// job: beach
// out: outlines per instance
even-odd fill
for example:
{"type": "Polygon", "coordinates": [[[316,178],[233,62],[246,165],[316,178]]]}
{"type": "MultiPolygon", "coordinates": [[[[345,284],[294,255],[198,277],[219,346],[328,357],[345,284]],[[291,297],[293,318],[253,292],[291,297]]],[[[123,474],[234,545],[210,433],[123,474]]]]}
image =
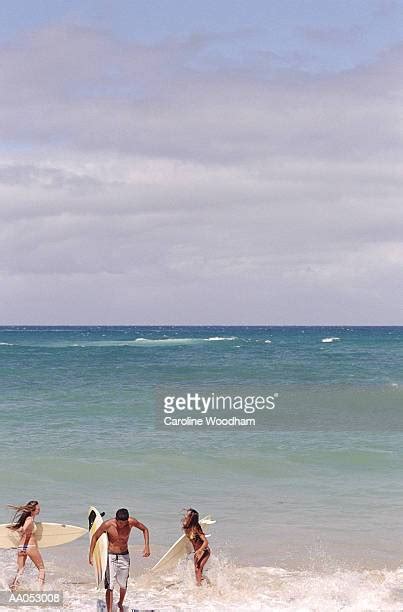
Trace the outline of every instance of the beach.
{"type": "MultiPolygon", "coordinates": [[[[42,509],[40,520],[86,526],[87,508],[93,504],[109,518],[122,506],[150,529],[152,557],[142,559],[141,534],[133,534],[131,575],[126,603],[137,608],[169,610],[401,610],[403,606],[401,533],[403,529],[401,506],[403,461],[402,377],[403,367],[403,329],[399,327],[99,327],[0,327],[1,430],[3,435],[0,474],[3,523],[11,519],[5,504],[39,499],[42,509]],[[274,409],[257,415],[257,427],[163,427],[160,396],[193,392],[276,396],[274,409]],[[162,576],[150,574],[150,568],[180,535],[182,510],[190,506],[216,519],[210,538],[212,555],[205,569],[211,585],[195,588],[191,560],[183,560],[179,567],[162,576]]],[[[92,570],[88,564],[88,537],[71,544],[43,551],[47,570],[47,588],[63,590],[66,610],[94,610],[104,591],[95,592],[92,570]]],[[[5,589],[14,572],[15,552],[0,550],[0,586],[5,589]]],[[[28,567],[25,585],[35,587],[36,573],[28,567]]]]}

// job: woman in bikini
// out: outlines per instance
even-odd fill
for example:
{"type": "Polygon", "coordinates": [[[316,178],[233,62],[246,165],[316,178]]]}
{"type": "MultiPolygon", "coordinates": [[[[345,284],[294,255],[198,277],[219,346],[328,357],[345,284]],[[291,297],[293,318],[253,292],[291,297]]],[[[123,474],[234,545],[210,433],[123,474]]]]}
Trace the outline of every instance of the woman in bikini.
{"type": "Polygon", "coordinates": [[[13,581],[10,586],[11,590],[15,590],[23,573],[27,557],[29,557],[38,569],[39,589],[43,589],[45,578],[45,569],[35,536],[36,529],[35,518],[40,513],[40,507],[38,501],[29,501],[26,505],[18,506],[8,506],[16,511],[12,523],[8,528],[17,532],[21,536],[18,548],[17,557],[17,573],[13,581]]]}
{"type": "Polygon", "coordinates": [[[197,586],[200,586],[203,579],[204,579],[202,575],[204,567],[209,558],[211,553],[207,539],[199,523],[199,514],[194,508],[189,508],[186,513],[183,519],[182,524],[185,533],[193,546],[194,552],[194,562],[196,581],[197,586]]]}

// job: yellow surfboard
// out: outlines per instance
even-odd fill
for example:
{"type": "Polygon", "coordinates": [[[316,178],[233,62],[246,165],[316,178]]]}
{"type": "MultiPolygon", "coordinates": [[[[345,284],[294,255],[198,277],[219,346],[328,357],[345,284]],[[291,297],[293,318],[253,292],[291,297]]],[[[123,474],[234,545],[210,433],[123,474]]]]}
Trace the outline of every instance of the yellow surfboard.
{"type": "MultiPolygon", "coordinates": [[[[93,557],[93,564],[97,588],[100,588],[104,579],[108,557],[108,541],[107,534],[104,532],[98,540],[95,547],[93,557]]],[[[95,507],[91,506],[88,511],[89,539],[90,537],[90,543],[93,535],[102,524],[103,520],[101,515],[95,507]]]]}
{"type": "MultiPolygon", "coordinates": [[[[151,571],[163,571],[168,570],[176,566],[182,558],[194,550],[189,540],[184,533],[168,550],[163,556],[151,569],[151,571]]],[[[200,520],[200,526],[204,529],[207,527],[216,523],[216,521],[212,519],[210,515],[208,515],[200,520]]]]}
{"type": "MultiPolygon", "coordinates": [[[[36,522],[35,538],[40,548],[47,548],[57,546],[71,542],[77,539],[86,533],[86,529],[76,526],[57,523],[36,522]]],[[[8,528],[8,524],[2,524],[0,527],[0,548],[17,548],[21,539],[21,534],[8,528]]]]}

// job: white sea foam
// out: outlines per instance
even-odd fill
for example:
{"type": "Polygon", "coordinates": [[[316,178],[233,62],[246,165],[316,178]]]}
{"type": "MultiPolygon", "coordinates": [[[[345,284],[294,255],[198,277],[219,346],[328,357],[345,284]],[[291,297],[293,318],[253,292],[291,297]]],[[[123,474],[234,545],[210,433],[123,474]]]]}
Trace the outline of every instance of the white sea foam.
{"type": "MultiPolygon", "coordinates": [[[[192,561],[183,561],[176,569],[162,576],[154,575],[147,571],[136,577],[130,577],[126,601],[129,609],[162,609],[166,612],[182,610],[204,612],[242,612],[259,611],[340,612],[356,612],[385,610],[392,611],[403,610],[402,570],[358,570],[342,568],[328,571],[290,570],[279,567],[239,567],[220,556],[213,555],[206,567],[205,575],[207,579],[200,589],[195,586],[192,561]]],[[[96,608],[97,599],[103,601],[104,592],[95,591],[90,570],[82,560],[82,568],[77,566],[67,570],[67,575],[63,575],[62,568],[47,560],[47,589],[64,590],[64,609],[76,612],[93,612],[96,608]]],[[[13,576],[15,560],[7,551],[6,558],[0,558],[0,588],[7,588],[7,583],[13,576]]],[[[21,588],[36,588],[36,572],[30,563],[27,568],[21,588]]]]}
{"type": "Polygon", "coordinates": [[[228,340],[229,341],[237,339],[238,338],[234,336],[228,337],[223,337],[218,336],[214,337],[210,337],[205,340],[210,341],[224,341],[228,340]]]}
{"type": "MultiPolygon", "coordinates": [[[[160,339],[144,338],[138,338],[131,340],[102,340],[86,341],[78,343],[76,342],[54,342],[46,344],[41,344],[41,347],[54,348],[67,348],[71,347],[90,348],[102,348],[125,347],[147,347],[185,345],[199,344],[205,341],[201,338],[164,338],[160,339]]],[[[29,346],[27,343],[25,346],[29,346]]]]}
{"type": "Polygon", "coordinates": [[[193,344],[202,342],[202,339],[194,338],[161,338],[157,339],[140,337],[132,340],[98,341],[89,342],[84,346],[91,347],[93,346],[98,347],[104,347],[145,346],[162,346],[185,345],[193,344]]]}
{"type": "Polygon", "coordinates": [[[0,342],[0,346],[14,346],[14,344],[6,342],[0,342]]]}
{"type": "Polygon", "coordinates": [[[339,341],[341,339],[338,337],[326,337],[328,338],[324,338],[320,341],[323,343],[331,343],[335,341],[339,341]]]}
{"type": "Polygon", "coordinates": [[[201,339],[195,338],[171,338],[167,338],[155,339],[139,338],[127,344],[148,345],[154,346],[157,345],[162,346],[166,345],[185,344],[192,344],[197,343],[201,341],[201,339]]]}

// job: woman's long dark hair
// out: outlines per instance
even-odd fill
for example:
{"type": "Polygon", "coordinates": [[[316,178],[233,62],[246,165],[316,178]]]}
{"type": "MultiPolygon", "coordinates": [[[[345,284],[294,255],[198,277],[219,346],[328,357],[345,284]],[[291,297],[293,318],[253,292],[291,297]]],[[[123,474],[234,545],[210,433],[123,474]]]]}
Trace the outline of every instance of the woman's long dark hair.
{"type": "Polygon", "coordinates": [[[32,513],[35,509],[39,502],[35,500],[30,500],[27,504],[20,506],[9,505],[15,512],[14,516],[12,520],[12,524],[7,527],[12,530],[17,530],[23,527],[25,522],[28,517],[32,515],[32,513]]]}
{"type": "Polygon", "coordinates": [[[187,512],[186,516],[184,520],[183,527],[185,531],[201,531],[201,527],[199,523],[199,514],[196,510],[192,508],[189,508],[185,511],[187,512]]]}

